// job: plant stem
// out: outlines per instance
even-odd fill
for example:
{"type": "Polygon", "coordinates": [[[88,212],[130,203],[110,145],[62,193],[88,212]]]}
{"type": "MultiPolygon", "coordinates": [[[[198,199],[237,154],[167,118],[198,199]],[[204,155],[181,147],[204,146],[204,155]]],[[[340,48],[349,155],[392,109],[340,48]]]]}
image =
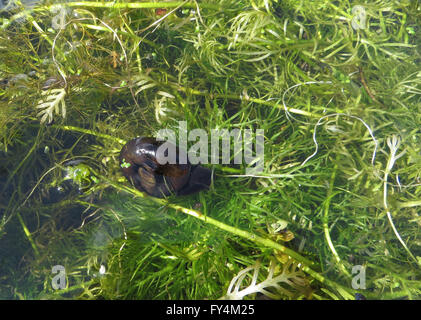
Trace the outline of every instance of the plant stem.
{"type": "MultiPolygon", "coordinates": [[[[239,100],[243,100],[252,102],[273,107],[278,108],[284,108],[276,103],[267,101],[262,99],[249,97],[241,97],[236,95],[230,94],[217,94],[205,92],[193,89],[181,87],[177,89],[186,93],[195,95],[206,96],[213,98],[221,98],[239,100]]],[[[296,114],[302,115],[315,118],[320,118],[321,116],[313,113],[298,109],[287,107],[286,109],[290,112],[296,114]]]]}
{"type": "Polygon", "coordinates": [[[116,142],[121,144],[125,144],[127,142],[124,140],[107,134],[101,133],[99,133],[89,129],[80,128],[80,127],[61,125],[52,125],[51,127],[67,131],[72,131],[93,135],[97,137],[103,138],[108,140],[112,140],[116,142]]]}
{"type": "Polygon", "coordinates": [[[16,213],[19,221],[23,229],[25,234],[33,249],[37,257],[38,255],[39,257],[39,252],[37,247],[33,239],[32,238],[31,234],[29,230],[23,220],[19,212],[16,213]]]}
{"type": "Polygon", "coordinates": [[[329,227],[329,223],[328,225],[329,220],[328,216],[330,203],[331,200],[334,195],[333,192],[333,188],[336,174],[338,166],[335,164],[331,178],[330,183],[328,194],[328,196],[325,202],[324,207],[323,224],[323,228],[325,236],[325,238],[332,253],[340,269],[347,277],[351,277],[350,273],[347,271],[340,258],[334,246],[330,236],[329,227]]]}
{"type": "MultiPolygon", "coordinates": [[[[189,8],[193,9],[197,8],[197,3],[193,2],[182,1],[160,2],[137,2],[117,3],[113,1],[107,2],[99,2],[86,1],[82,2],[71,2],[55,4],[56,5],[61,5],[71,7],[87,7],[104,8],[123,9],[127,8],[134,9],[143,9],[166,8],[175,8],[181,6],[185,8],[189,8]]],[[[200,3],[200,7],[207,9],[219,10],[221,7],[217,5],[206,3],[200,3]]]]}
{"type": "Polygon", "coordinates": [[[395,235],[406,251],[411,258],[420,266],[421,264],[409,249],[401,237],[393,221],[391,212],[389,208],[387,199],[388,193],[388,177],[391,172],[395,162],[398,159],[403,155],[405,151],[397,155],[396,154],[399,148],[401,142],[400,138],[396,136],[392,136],[387,139],[387,143],[390,149],[390,152],[386,166],[383,181],[383,203],[389,223],[395,235]]]}
{"type": "Polygon", "coordinates": [[[421,200],[415,200],[413,201],[409,201],[401,202],[397,203],[397,208],[408,208],[412,207],[421,206],[421,200]]]}

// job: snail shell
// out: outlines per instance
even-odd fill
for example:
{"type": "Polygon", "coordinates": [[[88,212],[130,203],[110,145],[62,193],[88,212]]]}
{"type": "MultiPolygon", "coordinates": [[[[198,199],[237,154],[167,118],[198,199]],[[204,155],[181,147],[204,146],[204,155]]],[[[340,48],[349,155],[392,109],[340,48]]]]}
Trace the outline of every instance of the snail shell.
{"type": "Polygon", "coordinates": [[[148,137],[138,137],[128,142],[122,149],[120,155],[120,165],[123,175],[139,190],[152,196],[160,198],[174,194],[177,195],[187,195],[209,188],[211,181],[211,170],[197,165],[193,165],[187,160],[187,164],[179,164],[180,154],[187,158],[185,152],[174,146],[176,153],[176,164],[160,164],[157,158],[157,148],[165,142],[163,141],[158,141],[154,138],[148,137]]]}

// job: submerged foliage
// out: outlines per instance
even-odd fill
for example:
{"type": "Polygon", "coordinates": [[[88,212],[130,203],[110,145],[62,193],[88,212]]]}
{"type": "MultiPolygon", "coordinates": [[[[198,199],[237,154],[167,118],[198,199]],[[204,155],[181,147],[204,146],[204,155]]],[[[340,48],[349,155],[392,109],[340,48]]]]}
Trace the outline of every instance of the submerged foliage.
{"type": "Polygon", "coordinates": [[[421,219],[420,215],[421,173],[421,3],[417,1],[239,0],[205,1],[39,2],[30,6],[21,0],[0,11],[0,298],[29,299],[51,298],[108,299],[201,299],[234,298],[257,299],[264,295],[273,299],[352,299],[357,292],[370,299],[421,298],[421,219]],[[192,196],[164,199],[149,198],[130,187],[120,174],[118,155],[123,143],[138,135],[153,136],[162,128],[177,129],[179,120],[187,121],[188,129],[265,129],[264,172],[258,175],[246,175],[246,165],[207,165],[215,171],[212,189],[192,196]],[[64,265],[66,278],[65,288],[54,290],[52,267],[64,265]],[[355,283],[355,266],[362,266],[366,274],[355,283]],[[364,7],[365,21],[355,11],[356,4],[364,7]]]}

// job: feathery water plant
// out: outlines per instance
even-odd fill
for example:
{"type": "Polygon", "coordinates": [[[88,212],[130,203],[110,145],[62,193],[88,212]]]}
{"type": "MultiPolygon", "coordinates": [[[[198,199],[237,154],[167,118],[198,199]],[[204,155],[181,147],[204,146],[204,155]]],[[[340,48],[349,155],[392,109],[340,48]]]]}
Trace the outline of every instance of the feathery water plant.
{"type": "Polygon", "coordinates": [[[352,299],[355,292],[361,292],[368,298],[420,298],[421,290],[419,281],[421,252],[419,205],[421,161],[420,134],[421,73],[419,48],[421,9],[418,1],[342,1],[211,0],[203,1],[112,2],[92,1],[53,3],[48,1],[29,7],[2,8],[0,25],[0,297],[14,298],[149,299],[258,298],[262,294],[273,299],[352,299]],[[215,173],[211,190],[193,196],[154,200],[129,186],[121,175],[117,157],[123,144],[137,135],[152,136],[162,128],[177,129],[179,120],[187,121],[187,129],[264,129],[264,172],[246,175],[246,165],[211,165],[215,173]],[[65,266],[68,287],[57,291],[51,286],[53,265],[65,266]],[[365,289],[352,287],[353,266],[365,266],[365,289]],[[361,13],[355,6],[363,7],[365,21],[356,21],[361,13]],[[282,221],[282,229],[272,227],[282,221]]]}
{"type": "Polygon", "coordinates": [[[40,103],[35,107],[38,109],[43,109],[36,115],[41,117],[40,122],[44,124],[48,118],[48,123],[51,123],[53,120],[53,115],[54,111],[57,115],[61,114],[64,119],[66,115],[66,107],[64,99],[66,95],[65,89],[52,89],[51,92],[46,91],[41,93],[42,95],[47,97],[40,101],[40,103]]]}

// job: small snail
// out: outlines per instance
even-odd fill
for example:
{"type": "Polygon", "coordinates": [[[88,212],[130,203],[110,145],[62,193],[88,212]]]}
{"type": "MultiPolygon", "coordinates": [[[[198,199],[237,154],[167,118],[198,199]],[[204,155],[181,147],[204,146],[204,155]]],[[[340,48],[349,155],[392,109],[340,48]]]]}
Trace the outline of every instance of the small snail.
{"type": "Polygon", "coordinates": [[[138,137],[128,142],[122,149],[120,155],[120,166],[124,176],[139,190],[152,196],[161,198],[171,195],[188,195],[209,188],[211,181],[211,170],[197,165],[193,165],[189,162],[186,153],[173,145],[176,152],[176,164],[160,164],[157,158],[158,156],[157,151],[158,147],[164,143],[164,141],[158,141],[154,138],[148,137],[138,137]],[[180,155],[183,155],[187,162],[186,164],[180,164],[180,155]]]}

